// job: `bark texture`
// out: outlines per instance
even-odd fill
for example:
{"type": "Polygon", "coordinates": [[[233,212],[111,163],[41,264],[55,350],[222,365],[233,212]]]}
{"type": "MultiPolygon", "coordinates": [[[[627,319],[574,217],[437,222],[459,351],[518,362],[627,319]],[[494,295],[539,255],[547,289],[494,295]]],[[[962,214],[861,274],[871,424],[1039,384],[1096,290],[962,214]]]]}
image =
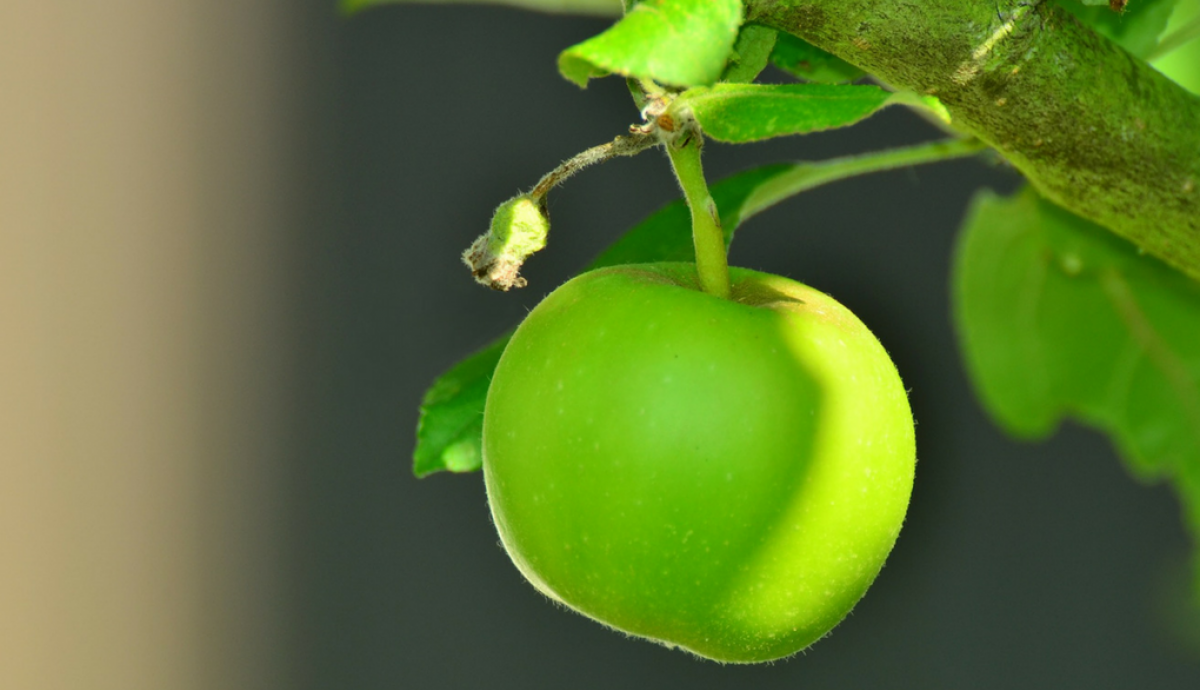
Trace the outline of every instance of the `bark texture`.
{"type": "Polygon", "coordinates": [[[1103,225],[1200,281],[1200,99],[1044,0],[748,0],[748,19],[792,33],[866,70],[893,85],[938,97],[953,115],[955,125],[994,146],[1047,197],[1078,214],[1103,225]]]}

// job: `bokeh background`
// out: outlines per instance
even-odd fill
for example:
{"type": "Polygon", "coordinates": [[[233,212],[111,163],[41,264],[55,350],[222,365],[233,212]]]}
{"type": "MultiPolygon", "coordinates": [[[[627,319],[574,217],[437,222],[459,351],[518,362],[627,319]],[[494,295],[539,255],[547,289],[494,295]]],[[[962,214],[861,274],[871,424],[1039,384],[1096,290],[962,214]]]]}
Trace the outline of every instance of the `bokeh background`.
{"type": "MultiPolygon", "coordinates": [[[[489,518],[480,475],[412,477],[409,467],[420,395],[439,372],[504,330],[632,223],[678,195],[663,156],[654,152],[587,171],[550,198],[555,226],[549,248],[528,265],[526,290],[503,295],[475,286],[457,257],[500,203],[567,156],[622,132],[637,116],[621,82],[603,79],[582,92],[555,73],[557,51],[602,29],[607,22],[468,6],[396,6],[339,19],[329,0],[256,0],[240,3],[63,0],[0,5],[0,687],[17,689],[366,688],[1200,688],[1200,663],[1185,604],[1189,541],[1170,491],[1133,482],[1103,437],[1070,425],[1044,445],[1013,443],[990,425],[972,395],[954,344],[947,285],[957,227],[975,188],[1013,189],[1019,180],[1000,164],[972,160],[860,178],[811,192],[751,221],[733,248],[733,263],[789,276],[827,291],[859,314],[888,347],[909,387],[918,425],[919,468],[911,514],[895,552],[867,598],[831,636],[793,659],[764,667],[724,667],[622,636],[553,605],[525,584],[502,550],[489,518]]],[[[896,108],[850,130],[744,147],[710,146],[706,162],[711,179],[764,162],[832,157],[937,137],[920,119],[896,108]]]]}

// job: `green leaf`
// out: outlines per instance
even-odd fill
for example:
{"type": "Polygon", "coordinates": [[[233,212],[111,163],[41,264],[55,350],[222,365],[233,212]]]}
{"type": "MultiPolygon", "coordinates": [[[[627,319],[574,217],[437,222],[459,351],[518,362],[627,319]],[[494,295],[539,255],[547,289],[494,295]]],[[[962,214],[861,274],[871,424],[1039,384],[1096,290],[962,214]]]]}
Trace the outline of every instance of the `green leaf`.
{"type": "Polygon", "coordinates": [[[483,460],[480,441],[482,429],[482,413],[490,378],[511,334],[509,332],[482,350],[461,361],[437,379],[424,396],[420,409],[413,469],[415,475],[420,478],[436,471],[469,472],[479,469],[483,460]]]}
{"type": "Polygon", "coordinates": [[[622,0],[340,0],[339,7],[343,13],[349,15],[373,7],[390,4],[412,4],[416,3],[431,4],[493,4],[510,6],[518,8],[545,12],[599,16],[620,16],[622,11],[622,0]]]}
{"type": "Polygon", "coordinates": [[[564,77],[582,87],[592,78],[614,73],[680,87],[711,84],[720,78],[735,41],[742,18],[741,0],[645,0],[635,6],[615,25],[601,34],[568,49],[559,56],[559,69],[564,77]]]}
{"type": "Polygon", "coordinates": [[[889,102],[890,93],[876,86],[801,84],[771,85],[738,84],[718,84],[711,87],[701,87],[689,90],[680,95],[670,107],[676,113],[690,112],[708,136],[719,141],[734,143],[750,142],[781,136],[807,133],[851,125],[871,115],[889,102]]]}
{"type": "Polygon", "coordinates": [[[766,66],[777,39],[776,30],[757,24],[746,24],[740,30],[727,66],[720,81],[734,83],[751,83],[766,66]]]}
{"type": "Polygon", "coordinates": [[[795,36],[780,32],[770,58],[771,62],[780,69],[802,80],[811,82],[835,84],[851,82],[866,76],[864,71],[827,52],[820,49],[795,36]]]}
{"type": "Polygon", "coordinates": [[[1179,85],[1200,96],[1200,40],[1182,47],[1155,62],[1154,66],[1179,84],[1179,85]]]}
{"type": "MultiPolygon", "coordinates": [[[[482,455],[481,444],[482,418],[490,377],[512,332],[507,332],[483,350],[466,359],[438,378],[426,395],[421,407],[413,472],[419,477],[441,470],[464,472],[479,468],[482,455]]],[[[741,224],[750,217],[802,191],[860,174],[973,154],[983,147],[970,141],[951,141],[820,162],[772,165],[750,170],[720,181],[710,189],[719,210],[728,246],[741,224]]],[[[689,209],[681,199],[662,208],[628,231],[584,270],[620,264],[694,260],[689,209]]]]}
{"type": "Polygon", "coordinates": [[[1152,63],[1157,69],[1193,93],[1200,94],[1200,1],[1193,4],[1182,4],[1178,5],[1155,53],[1158,57],[1152,63]]]}
{"type": "Polygon", "coordinates": [[[1138,57],[1145,57],[1153,51],[1172,14],[1177,0],[1130,0],[1124,12],[1115,12],[1108,8],[1107,0],[1081,3],[1074,0],[1057,0],[1059,4],[1086,24],[1138,57]]]}
{"type": "Polygon", "coordinates": [[[1143,478],[1170,478],[1184,500],[1193,530],[1200,536],[1200,284],[1103,229],[1049,203],[1028,190],[1008,200],[984,191],[976,199],[958,251],[954,282],[956,319],[968,368],[985,406],[1002,427],[1017,436],[1036,438],[1050,434],[1063,418],[1075,419],[1106,432],[1133,471],[1143,478]]]}

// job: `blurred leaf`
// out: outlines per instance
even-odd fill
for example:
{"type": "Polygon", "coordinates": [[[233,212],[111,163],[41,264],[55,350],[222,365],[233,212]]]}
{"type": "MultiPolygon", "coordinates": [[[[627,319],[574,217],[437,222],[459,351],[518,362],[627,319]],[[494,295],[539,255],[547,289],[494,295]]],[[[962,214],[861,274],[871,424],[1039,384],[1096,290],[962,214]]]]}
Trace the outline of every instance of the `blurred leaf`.
{"type": "Polygon", "coordinates": [[[756,141],[779,136],[800,134],[846,126],[857,122],[872,114],[888,103],[891,93],[874,86],[804,84],[768,85],[742,84],[718,84],[711,87],[700,87],[686,91],[677,98],[670,108],[677,112],[689,110],[707,135],[719,141],[737,143],[756,141]]]}
{"type": "Polygon", "coordinates": [[[635,6],[610,29],[563,52],[558,59],[559,70],[564,77],[582,87],[592,78],[615,73],[681,87],[709,84],[719,80],[732,49],[742,20],[741,0],[645,0],[635,6]]]}
{"type": "Polygon", "coordinates": [[[1107,0],[1081,3],[1076,0],[1056,0],[1065,9],[1106,37],[1117,43],[1136,56],[1144,58],[1153,51],[1171,16],[1177,0],[1130,0],[1124,12],[1115,12],[1108,7],[1107,0]]]}
{"type": "MultiPolygon", "coordinates": [[[[419,477],[441,470],[470,471],[479,468],[482,455],[481,444],[482,418],[490,377],[512,332],[508,332],[484,349],[459,363],[436,380],[421,405],[413,472],[419,477]]],[[[744,220],[802,191],[855,175],[973,154],[983,146],[969,141],[950,141],[825,161],[765,166],[728,177],[710,188],[720,214],[728,245],[744,220]]],[[[631,229],[593,261],[585,270],[615,265],[667,261],[694,261],[690,214],[682,198],[667,205],[631,229]]]]}
{"type": "Polygon", "coordinates": [[[769,60],[778,68],[804,81],[834,84],[851,82],[866,76],[865,72],[837,57],[816,47],[797,37],[780,31],[769,60]]]}
{"type": "Polygon", "coordinates": [[[1194,534],[1200,535],[1200,283],[1138,251],[1132,244],[1042,199],[1029,189],[1008,200],[986,191],[977,196],[959,248],[954,283],[957,322],[967,365],[984,405],[1002,427],[1017,436],[1034,438],[1048,435],[1065,418],[1072,418],[1108,433],[1131,469],[1142,478],[1170,478],[1183,499],[1194,534]]]}
{"type": "Polygon", "coordinates": [[[1158,572],[1154,582],[1152,599],[1155,622],[1167,636],[1164,641],[1170,643],[1176,651],[1194,659],[1200,659],[1200,553],[1193,553],[1190,560],[1179,555],[1168,557],[1158,564],[1158,572]]]}
{"type": "Polygon", "coordinates": [[[1168,45],[1160,45],[1155,54],[1162,50],[1161,56],[1153,60],[1153,66],[1193,93],[1200,94],[1200,2],[1178,5],[1162,38],[1163,43],[1168,45]]]}
{"type": "Polygon", "coordinates": [[[722,82],[737,83],[751,83],[766,66],[777,38],[776,30],[757,24],[746,24],[740,30],[727,66],[721,78],[722,82]]]}
{"type": "Polygon", "coordinates": [[[545,12],[599,16],[620,16],[622,11],[621,0],[340,0],[339,5],[342,12],[348,15],[376,6],[391,4],[493,4],[510,6],[518,8],[545,12]]]}

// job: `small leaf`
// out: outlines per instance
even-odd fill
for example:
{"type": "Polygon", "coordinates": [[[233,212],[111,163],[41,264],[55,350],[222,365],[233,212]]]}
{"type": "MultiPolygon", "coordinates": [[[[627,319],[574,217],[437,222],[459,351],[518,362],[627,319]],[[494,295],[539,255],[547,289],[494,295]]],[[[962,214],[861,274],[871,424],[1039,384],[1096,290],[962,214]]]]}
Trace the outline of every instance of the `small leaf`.
{"type": "Polygon", "coordinates": [[[771,62],[780,69],[804,81],[830,84],[849,83],[867,75],[864,71],[827,52],[820,49],[793,35],[780,32],[770,58],[771,62]]]}
{"type": "Polygon", "coordinates": [[[857,122],[872,114],[888,103],[891,94],[876,86],[800,84],[770,85],[736,84],[718,84],[711,87],[700,87],[684,92],[672,103],[671,110],[678,113],[690,112],[707,135],[719,141],[734,143],[752,142],[779,136],[800,134],[846,126],[857,122]]]}
{"type": "Polygon", "coordinates": [[[742,18],[741,0],[645,0],[635,6],[616,24],[605,32],[566,50],[559,57],[559,69],[564,77],[582,87],[592,78],[614,73],[680,87],[711,84],[720,78],[735,41],[742,18]]]}
{"type": "Polygon", "coordinates": [[[1072,418],[1107,432],[1130,467],[1141,477],[1171,479],[1184,500],[1194,532],[1200,537],[1200,284],[1153,258],[1139,254],[1133,245],[1027,191],[1007,200],[986,192],[977,196],[958,251],[954,283],[957,322],[967,365],[986,408],[1001,426],[1017,436],[1038,437],[1050,434],[1063,418],[1072,418]]]}
{"type": "Polygon", "coordinates": [[[510,6],[518,8],[545,12],[599,16],[620,16],[622,11],[622,0],[340,0],[339,5],[342,12],[348,15],[373,7],[390,4],[411,4],[415,3],[434,4],[484,3],[510,6]]]}
{"type": "Polygon", "coordinates": [[[720,81],[732,83],[752,83],[766,66],[777,38],[776,30],[757,24],[747,24],[742,27],[738,34],[729,62],[720,81]]]}
{"type": "Polygon", "coordinates": [[[437,471],[469,472],[479,469],[482,463],[481,438],[484,401],[491,376],[511,334],[502,336],[482,350],[461,361],[437,379],[431,388],[427,391],[421,404],[413,469],[415,475],[420,478],[437,471]]]}

